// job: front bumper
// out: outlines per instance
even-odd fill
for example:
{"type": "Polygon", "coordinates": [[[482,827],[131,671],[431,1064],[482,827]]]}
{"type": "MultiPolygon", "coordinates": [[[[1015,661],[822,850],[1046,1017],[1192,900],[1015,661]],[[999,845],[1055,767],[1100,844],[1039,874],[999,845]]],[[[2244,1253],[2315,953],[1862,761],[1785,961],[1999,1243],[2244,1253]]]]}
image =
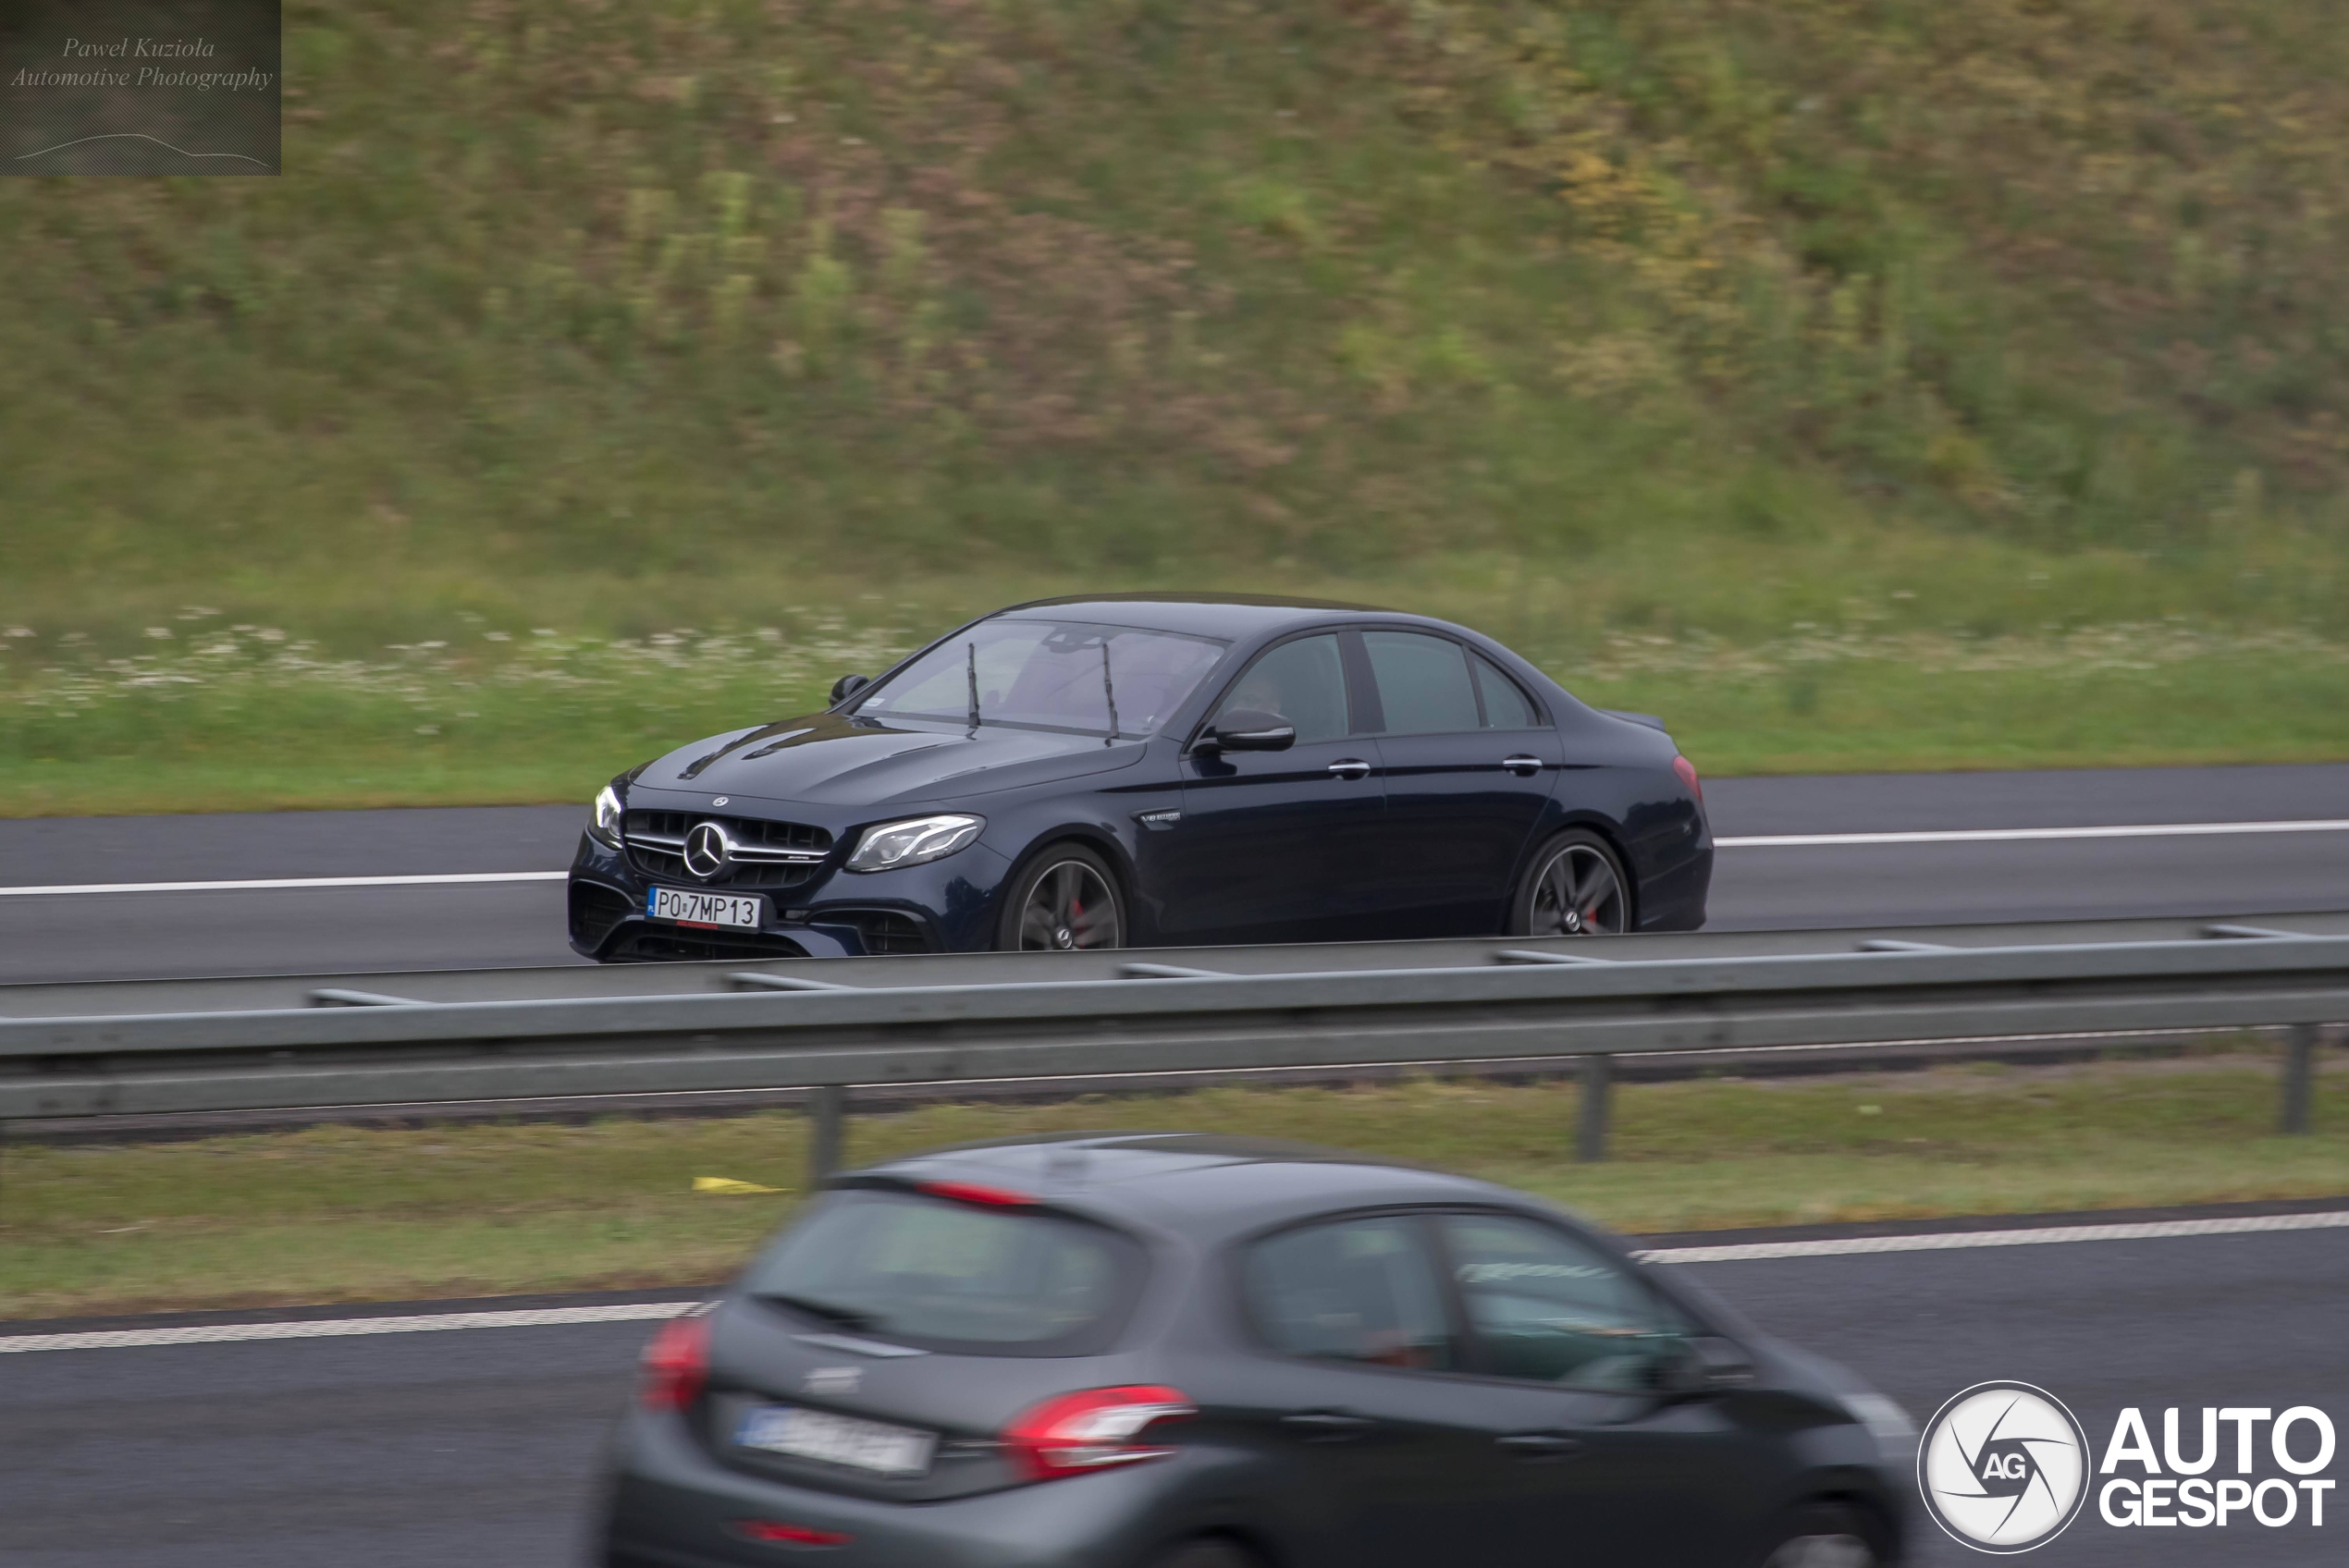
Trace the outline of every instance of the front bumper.
{"type": "MultiPolygon", "coordinates": [[[[570,943],[575,951],[600,961],[850,956],[876,952],[982,950],[992,946],[996,897],[1010,868],[1002,857],[981,842],[930,864],[875,873],[848,873],[832,861],[804,883],[786,888],[746,888],[763,898],[766,918],[756,931],[688,927],[652,920],[646,913],[646,895],[657,881],[641,874],[623,855],[583,833],[571,872],[567,902],[570,943]]],[[[695,888],[691,881],[670,879],[658,885],[695,888]]]]}

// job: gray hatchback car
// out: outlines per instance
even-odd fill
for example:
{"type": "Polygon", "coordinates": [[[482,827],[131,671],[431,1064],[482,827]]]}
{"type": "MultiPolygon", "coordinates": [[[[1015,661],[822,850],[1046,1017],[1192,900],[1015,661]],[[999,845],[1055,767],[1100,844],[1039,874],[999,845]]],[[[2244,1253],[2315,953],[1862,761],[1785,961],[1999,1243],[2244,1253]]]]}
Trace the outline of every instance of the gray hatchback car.
{"type": "Polygon", "coordinates": [[[1417,1568],[1449,1560],[1488,1568],[1863,1568],[1900,1559],[1913,1437],[1899,1409],[1838,1366],[1757,1333],[1712,1299],[1543,1203],[1501,1187],[1338,1151],[1199,1134],[1090,1134],[943,1150],[838,1177],[719,1298],[664,1326],[646,1354],[642,1390],[616,1439],[601,1550],[606,1568],[713,1568],[820,1554],[831,1568],[1417,1568]]]}

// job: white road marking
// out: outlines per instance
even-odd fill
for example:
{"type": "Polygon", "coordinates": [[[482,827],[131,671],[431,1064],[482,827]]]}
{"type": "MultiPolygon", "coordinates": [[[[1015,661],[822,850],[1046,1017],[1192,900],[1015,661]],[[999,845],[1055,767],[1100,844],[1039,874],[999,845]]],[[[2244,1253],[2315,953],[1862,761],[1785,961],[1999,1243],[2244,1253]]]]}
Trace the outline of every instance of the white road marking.
{"type": "Polygon", "coordinates": [[[343,1337],[496,1328],[518,1328],[658,1320],[672,1317],[697,1304],[694,1300],[663,1303],[408,1315],[403,1316],[0,1336],[0,1353],[129,1348],[166,1345],[343,1337]]]}
{"type": "Polygon", "coordinates": [[[0,887],[0,897],[289,889],[535,882],[567,879],[569,871],[538,871],[533,872],[454,874],[105,884],[0,887]]]}
{"type": "Polygon", "coordinates": [[[2290,833],[2349,832],[2349,819],[2102,826],[2069,827],[1929,830],[1732,837],[1716,838],[1716,848],[1790,848],[1945,843],[1973,843],[2290,833]]]}
{"type": "MultiPolygon", "coordinates": [[[[657,1303],[166,1328],[0,1335],[0,1354],[127,1348],[362,1336],[495,1328],[526,1328],[600,1323],[657,1321],[675,1317],[698,1304],[695,1299],[657,1303]]],[[[1951,1232],[1652,1249],[1637,1254],[1644,1261],[1686,1264],[2338,1229],[2349,1229],[2349,1210],[2305,1214],[1951,1232]]]]}
{"type": "Polygon", "coordinates": [[[1639,1255],[1643,1260],[1686,1264],[2151,1239],[2349,1228],[2349,1211],[2302,1214],[1863,1237],[1651,1249],[1639,1255]]]}

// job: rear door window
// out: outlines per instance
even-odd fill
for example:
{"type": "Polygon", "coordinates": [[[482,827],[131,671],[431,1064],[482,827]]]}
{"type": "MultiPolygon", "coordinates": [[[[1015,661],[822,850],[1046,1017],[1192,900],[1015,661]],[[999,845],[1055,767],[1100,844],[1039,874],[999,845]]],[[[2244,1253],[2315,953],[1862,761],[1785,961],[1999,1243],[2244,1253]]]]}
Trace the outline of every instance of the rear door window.
{"type": "Polygon", "coordinates": [[[854,1190],[833,1196],[756,1260],[744,1278],[747,1292],[836,1330],[959,1354],[1021,1355],[1087,1354],[1106,1347],[1121,1326],[1139,1288],[1145,1256],[1134,1241],[1101,1225],[1025,1208],[996,1207],[896,1191],[854,1190]]]}
{"type": "Polygon", "coordinates": [[[1542,722],[1539,713],[1517,683],[1481,655],[1470,655],[1477,687],[1482,704],[1485,728],[1509,729],[1539,727],[1542,722]]]}
{"type": "Polygon", "coordinates": [[[1480,728],[1480,712],[1465,650],[1450,640],[1417,633],[1388,631],[1364,631],[1362,638],[1383,707],[1386,732],[1396,736],[1473,731],[1480,728]]]}
{"type": "Polygon", "coordinates": [[[1267,1343],[1286,1354],[1416,1370],[1449,1370],[1457,1361],[1439,1275],[1421,1223],[1404,1217],[1379,1217],[1313,1225],[1276,1235],[1254,1245],[1246,1256],[1244,1279],[1250,1316],[1267,1343]]]}

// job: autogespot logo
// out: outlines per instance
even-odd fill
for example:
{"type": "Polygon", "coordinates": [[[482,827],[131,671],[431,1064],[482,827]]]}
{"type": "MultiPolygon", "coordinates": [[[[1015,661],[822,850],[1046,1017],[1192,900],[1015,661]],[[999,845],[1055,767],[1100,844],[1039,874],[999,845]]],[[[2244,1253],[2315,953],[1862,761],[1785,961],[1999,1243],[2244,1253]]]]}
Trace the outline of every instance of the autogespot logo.
{"type": "Polygon", "coordinates": [[[1998,1381],[1974,1385],[1953,1397],[1932,1417],[1921,1437],[1917,1461],[1920,1488],[1929,1513],[1940,1528],[1965,1546],[1988,1553],[2010,1554],[2031,1550],[2056,1537],[2077,1517],[2086,1498],[2090,1462],[2085,1431],[2067,1407],[2045,1390],[2025,1383],[1998,1381]]]}

